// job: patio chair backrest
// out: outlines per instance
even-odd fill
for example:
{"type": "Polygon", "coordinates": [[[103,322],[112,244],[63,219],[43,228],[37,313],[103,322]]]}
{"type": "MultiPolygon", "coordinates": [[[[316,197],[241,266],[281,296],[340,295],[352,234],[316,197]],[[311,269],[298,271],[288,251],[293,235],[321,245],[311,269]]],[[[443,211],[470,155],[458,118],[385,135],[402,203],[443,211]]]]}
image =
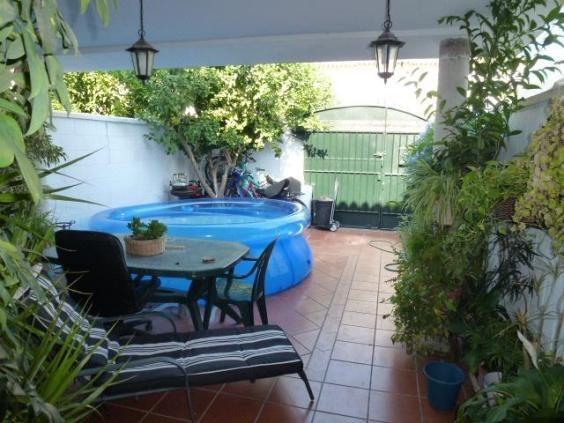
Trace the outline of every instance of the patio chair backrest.
{"type": "Polygon", "coordinates": [[[276,238],[268,244],[257,260],[256,267],[255,279],[253,287],[253,298],[257,298],[264,294],[265,288],[266,273],[268,268],[268,264],[278,238],[276,238]]]}
{"type": "Polygon", "coordinates": [[[85,353],[93,352],[86,367],[95,366],[102,366],[107,364],[109,356],[109,343],[108,334],[104,327],[90,320],[87,315],[79,311],[76,305],[62,293],[47,276],[39,275],[36,279],[44,294],[40,298],[35,290],[30,289],[23,298],[25,303],[34,309],[34,322],[45,330],[51,330],[56,327],[61,336],[60,342],[64,343],[68,336],[74,336],[73,341],[81,344],[84,348],[85,353]]]}
{"type": "Polygon", "coordinates": [[[119,314],[129,314],[137,311],[133,283],[125,261],[123,246],[118,238],[111,234],[91,231],[71,230],[62,230],[55,233],[58,257],[65,271],[71,297],[83,307],[88,306],[92,315],[111,316],[119,314]]]}

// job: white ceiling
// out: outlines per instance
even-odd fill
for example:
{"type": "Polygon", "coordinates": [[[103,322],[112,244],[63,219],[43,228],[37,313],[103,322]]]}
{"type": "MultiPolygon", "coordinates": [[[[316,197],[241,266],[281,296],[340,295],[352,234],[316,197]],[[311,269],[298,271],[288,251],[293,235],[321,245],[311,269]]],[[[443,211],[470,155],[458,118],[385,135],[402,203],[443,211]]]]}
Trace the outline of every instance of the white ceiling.
{"type": "MultiPolygon", "coordinates": [[[[156,67],[187,67],[209,65],[360,60],[371,59],[371,52],[367,47],[368,43],[379,35],[384,18],[385,0],[145,0],[145,19],[146,39],[161,51],[156,58],[156,67]]],[[[138,38],[139,0],[120,0],[118,9],[113,13],[110,26],[104,27],[92,9],[84,16],[79,13],[80,2],[76,0],[61,0],[61,9],[75,31],[80,44],[81,56],[66,55],[62,57],[66,70],[129,69],[131,65],[129,55],[124,51],[138,38]]],[[[400,58],[430,58],[438,56],[438,44],[441,39],[458,35],[457,28],[438,26],[437,19],[446,14],[461,14],[471,8],[485,10],[486,0],[392,0],[393,32],[407,44],[400,52],[400,58]]]]}

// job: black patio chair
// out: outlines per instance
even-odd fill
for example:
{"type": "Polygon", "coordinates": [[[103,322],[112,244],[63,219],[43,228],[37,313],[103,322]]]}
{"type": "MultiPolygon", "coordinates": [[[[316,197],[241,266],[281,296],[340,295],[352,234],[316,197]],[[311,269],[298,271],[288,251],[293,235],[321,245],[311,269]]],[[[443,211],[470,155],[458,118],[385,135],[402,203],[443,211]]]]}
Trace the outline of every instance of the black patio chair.
{"type": "MultiPolygon", "coordinates": [[[[26,293],[27,299],[36,309],[31,313],[38,324],[48,330],[54,322],[63,336],[73,333],[73,324],[78,322],[79,332],[76,336],[84,345],[85,358],[90,354],[87,366],[81,371],[79,380],[87,381],[94,375],[101,375],[96,381],[102,381],[114,378],[111,385],[101,394],[100,401],[115,399],[184,388],[187,396],[191,420],[196,422],[189,387],[257,379],[297,373],[305,384],[310,400],[314,401],[314,395],[304,371],[303,361],[281,328],[273,325],[257,327],[220,329],[179,334],[173,324],[173,333],[154,335],[132,336],[124,340],[105,330],[99,319],[93,319],[83,314],[47,277],[39,276],[37,280],[47,293],[40,300],[33,289],[26,293]]],[[[117,318],[102,318],[104,323],[117,318]]]]}
{"type": "MultiPolygon", "coordinates": [[[[271,241],[258,258],[244,257],[243,261],[255,262],[247,274],[237,275],[232,272],[225,276],[216,280],[215,291],[211,295],[213,304],[221,309],[220,322],[224,322],[226,313],[225,310],[232,311],[228,314],[236,314],[230,307],[230,305],[236,305],[240,312],[240,316],[239,320],[246,326],[254,326],[254,305],[256,302],[263,326],[268,324],[268,319],[265,296],[265,281],[268,264],[277,240],[271,241]],[[253,284],[246,282],[247,278],[254,275],[253,284]]],[[[204,325],[210,323],[205,321],[204,325]]]]}
{"type": "Polygon", "coordinates": [[[118,238],[111,234],[93,231],[71,230],[59,230],[55,234],[57,253],[68,283],[70,295],[74,301],[83,307],[88,306],[91,314],[99,316],[108,317],[133,314],[141,311],[149,301],[162,303],[167,302],[185,304],[185,296],[171,292],[159,290],[160,280],[155,276],[151,276],[148,281],[143,275],[132,276],[129,271],[125,259],[123,246],[118,238]]]}

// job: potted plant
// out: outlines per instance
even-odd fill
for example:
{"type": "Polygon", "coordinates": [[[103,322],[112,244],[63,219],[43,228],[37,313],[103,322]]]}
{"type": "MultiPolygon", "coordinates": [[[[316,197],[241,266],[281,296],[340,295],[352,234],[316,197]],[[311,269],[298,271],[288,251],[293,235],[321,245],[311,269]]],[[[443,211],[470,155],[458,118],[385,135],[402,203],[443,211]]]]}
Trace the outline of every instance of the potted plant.
{"type": "Polygon", "coordinates": [[[148,224],[144,222],[138,217],[133,217],[132,221],[128,223],[128,227],[132,232],[131,236],[126,236],[125,239],[126,250],[127,254],[139,256],[152,256],[162,254],[165,250],[166,238],[165,234],[167,230],[166,225],[156,220],[151,220],[148,224]]]}

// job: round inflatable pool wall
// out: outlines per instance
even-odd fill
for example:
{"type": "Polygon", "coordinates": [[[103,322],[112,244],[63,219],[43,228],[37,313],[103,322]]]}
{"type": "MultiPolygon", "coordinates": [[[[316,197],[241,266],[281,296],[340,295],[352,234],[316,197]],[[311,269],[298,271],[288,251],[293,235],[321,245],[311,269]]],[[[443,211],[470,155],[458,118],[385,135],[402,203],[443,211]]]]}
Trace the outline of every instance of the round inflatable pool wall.
{"type": "MultiPolygon", "coordinates": [[[[261,199],[203,199],[168,202],[111,209],[99,213],[90,218],[89,229],[113,233],[128,233],[127,223],[135,216],[145,220],[157,219],[168,226],[168,237],[180,236],[242,242],[250,247],[252,256],[258,256],[270,241],[278,237],[278,241],[269,264],[266,283],[266,293],[270,295],[281,291],[301,282],[311,272],[313,259],[311,249],[303,234],[309,223],[309,211],[299,203],[261,199]]],[[[189,283],[183,279],[164,278],[162,283],[165,287],[185,290],[189,283]]],[[[236,272],[241,273],[249,268],[249,263],[242,263],[237,266],[236,272]]]]}

